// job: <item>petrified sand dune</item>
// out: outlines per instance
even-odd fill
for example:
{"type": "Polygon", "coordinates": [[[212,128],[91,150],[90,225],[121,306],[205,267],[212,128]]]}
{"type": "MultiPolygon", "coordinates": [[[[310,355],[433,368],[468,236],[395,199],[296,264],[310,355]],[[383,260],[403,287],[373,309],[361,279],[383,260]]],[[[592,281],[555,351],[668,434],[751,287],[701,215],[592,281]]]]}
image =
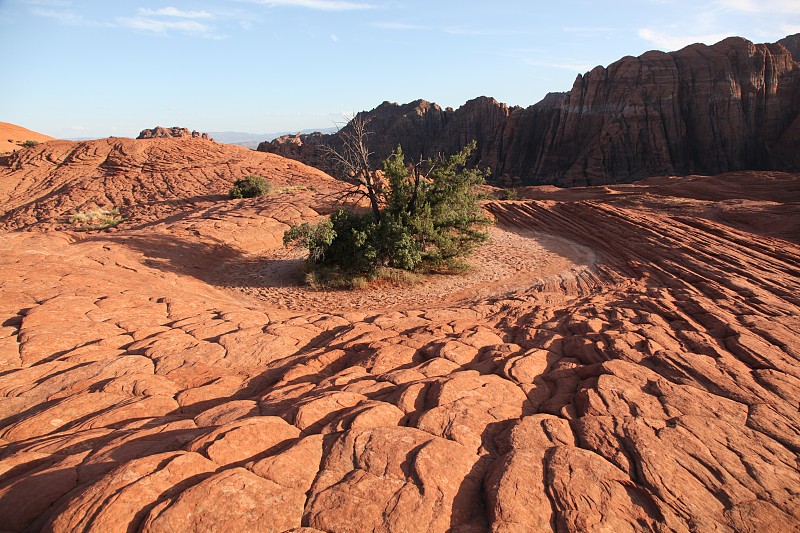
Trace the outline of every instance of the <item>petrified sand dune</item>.
{"type": "Polygon", "coordinates": [[[386,286],[387,309],[381,309],[382,293],[364,293],[300,294],[281,259],[280,235],[290,222],[312,220],[330,208],[325,190],[335,191],[338,183],[297,163],[197,140],[155,140],[60,144],[15,155],[0,172],[4,227],[32,229],[0,233],[0,529],[11,531],[533,531],[790,531],[800,528],[800,246],[798,240],[800,176],[774,173],[659,179],[633,185],[567,190],[529,188],[523,201],[489,201],[485,208],[498,220],[497,241],[479,252],[477,263],[505,253],[504,282],[480,273],[449,300],[451,280],[434,280],[421,294],[386,286]],[[64,211],[99,202],[94,181],[102,178],[111,203],[123,201],[131,219],[110,232],[50,231],[64,211]],[[266,174],[286,190],[267,198],[231,202],[220,196],[237,176],[250,172],[266,174]],[[65,163],[58,157],[77,152],[100,164],[115,153],[117,173],[104,174],[97,164],[65,163]],[[23,207],[24,191],[43,191],[23,207]]]}
{"type": "Polygon", "coordinates": [[[4,154],[19,150],[22,144],[26,141],[44,142],[53,140],[53,137],[30,130],[17,125],[5,122],[0,122],[0,154],[4,154]]]}
{"type": "Polygon", "coordinates": [[[234,181],[249,174],[261,174],[279,188],[293,182],[326,194],[342,185],[323,173],[298,162],[229,145],[221,145],[202,139],[142,139],[111,138],[84,142],[55,141],[17,152],[3,160],[2,172],[9,177],[0,181],[0,228],[15,229],[33,226],[48,228],[63,228],[66,216],[78,212],[99,208],[119,208],[125,217],[134,222],[143,223],[166,219],[179,213],[198,207],[217,205],[227,194],[234,181]]]}

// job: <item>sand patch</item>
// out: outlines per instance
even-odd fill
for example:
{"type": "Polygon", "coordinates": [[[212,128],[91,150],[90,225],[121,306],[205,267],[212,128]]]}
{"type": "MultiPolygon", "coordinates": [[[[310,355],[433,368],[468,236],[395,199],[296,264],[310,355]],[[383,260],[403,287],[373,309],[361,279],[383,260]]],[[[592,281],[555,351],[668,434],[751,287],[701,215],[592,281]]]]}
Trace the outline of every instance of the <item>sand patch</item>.
{"type": "Polygon", "coordinates": [[[214,277],[212,284],[255,298],[268,305],[299,311],[311,310],[328,312],[358,310],[379,311],[450,306],[499,295],[528,288],[550,277],[565,275],[569,276],[592,267],[596,261],[594,253],[587,248],[562,238],[530,230],[504,228],[495,226],[490,229],[491,240],[479,248],[468,260],[472,267],[466,274],[456,275],[435,274],[414,285],[393,285],[383,284],[353,291],[327,291],[313,290],[301,285],[302,253],[283,250],[276,250],[243,263],[226,265],[214,277]]]}

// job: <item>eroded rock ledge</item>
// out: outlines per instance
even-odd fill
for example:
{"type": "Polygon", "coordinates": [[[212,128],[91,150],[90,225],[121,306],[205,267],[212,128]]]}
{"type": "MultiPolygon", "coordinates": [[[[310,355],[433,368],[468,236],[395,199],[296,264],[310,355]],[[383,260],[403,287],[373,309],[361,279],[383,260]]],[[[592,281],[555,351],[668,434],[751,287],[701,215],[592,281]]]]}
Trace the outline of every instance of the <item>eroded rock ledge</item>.
{"type": "Polygon", "coordinates": [[[520,202],[490,202],[486,207],[502,224],[553,234],[595,251],[598,261],[592,276],[528,287],[509,296],[478,299],[467,306],[391,311],[336,310],[296,311],[247,299],[209,283],[221,262],[241,261],[250,252],[274,248],[287,222],[313,219],[324,208],[314,190],[278,198],[196,205],[155,221],[85,237],[56,231],[0,234],[0,523],[10,531],[164,531],[168,530],[283,531],[303,527],[308,531],[731,531],[797,529],[800,525],[800,413],[800,249],[797,175],[746,173],[715,178],[691,177],[636,185],[566,191],[532,188],[520,202]],[[245,239],[255,227],[260,238],[245,239]]]}

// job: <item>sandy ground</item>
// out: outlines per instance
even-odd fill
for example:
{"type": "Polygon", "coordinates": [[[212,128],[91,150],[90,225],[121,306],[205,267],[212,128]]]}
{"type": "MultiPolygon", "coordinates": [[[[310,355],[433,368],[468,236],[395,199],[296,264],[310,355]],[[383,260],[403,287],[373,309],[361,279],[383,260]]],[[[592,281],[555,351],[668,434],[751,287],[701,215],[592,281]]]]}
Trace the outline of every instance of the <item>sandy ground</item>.
{"type": "Polygon", "coordinates": [[[596,258],[591,250],[565,239],[530,230],[504,228],[493,226],[490,231],[491,240],[476,250],[469,260],[472,269],[461,275],[432,275],[413,285],[378,284],[356,291],[333,291],[313,290],[301,285],[302,253],[288,250],[277,250],[242,263],[225,266],[218,271],[212,280],[214,284],[257,299],[264,303],[296,311],[313,310],[330,312],[360,310],[379,311],[450,306],[528,288],[539,282],[552,277],[568,278],[595,265],[596,258]]]}

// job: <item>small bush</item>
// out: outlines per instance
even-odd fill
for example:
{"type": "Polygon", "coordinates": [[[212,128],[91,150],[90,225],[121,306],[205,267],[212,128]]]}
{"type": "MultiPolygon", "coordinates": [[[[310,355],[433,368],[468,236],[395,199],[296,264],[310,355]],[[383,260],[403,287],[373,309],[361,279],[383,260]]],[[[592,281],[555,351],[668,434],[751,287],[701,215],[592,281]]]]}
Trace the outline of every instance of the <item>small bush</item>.
{"type": "Polygon", "coordinates": [[[376,272],[376,280],[386,282],[395,285],[412,285],[422,281],[422,276],[414,272],[390,267],[380,267],[376,272]]]}
{"type": "Polygon", "coordinates": [[[283,241],[285,246],[293,244],[309,250],[309,260],[312,262],[321,262],[324,258],[325,252],[335,238],[335,233],[333,228],[333,224],[329,218],[320,223],[315,225],[307,223],[293,226],[289,230],[284,233],[283,241]]]}
{"type": "Polygon", "coordinates": [[[313,186],[299,185],[288,185],[281,187],[273,188],[270,193],[273,194],[289,194],[304,191],[311,191],[313,192],[317,189],[313,186]]]}
{"type": "Polygon", "coordinates": [[[232,199],[251,198],[258,197],[270,194],[273,186],[264,178],[257,175],[249,175],[244,178],[235,181],[233,186],[230,190],[230,195],[232,199]]]}
{"type": "Polygon", "coordinates": [[[501,194],[501,199],[504,200],[517,200],[519,197],[518,191],[516,189],[512,189],[508,188],[510,189],[504,189],[501,194]]]}
{"type": "Polygon", "coordinates": [[[23,147],[28,148],[36,146],[40,143],[39,142],[34,140],[26,140],[20,145],[23,147]]]}
{"type": "Polygon", "coordinates": [[[305,277],[305,284],[315,290],[356,290],[365,288],[369,280],[367,276],[363,275],[356,275],[351,272],[344,271],[336,267],[327,267],[315,265],[312,269],[309,264],[305,277]]]}
{"type": "Polygon", "coordinates": [[[110,210],[102,209],[91,210],[74,214],[69,217],[69,222],[79,231],[102,230],[117,226],[126,219],[120,213],[119,209],[115,209],[110,210]]]}

